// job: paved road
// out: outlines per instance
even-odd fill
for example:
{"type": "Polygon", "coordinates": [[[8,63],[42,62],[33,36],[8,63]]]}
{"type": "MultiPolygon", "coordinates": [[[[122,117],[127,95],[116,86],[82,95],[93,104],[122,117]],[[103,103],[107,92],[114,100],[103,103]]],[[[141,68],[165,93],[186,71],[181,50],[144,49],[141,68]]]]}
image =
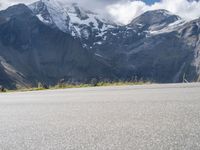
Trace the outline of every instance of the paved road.
{"type": "Polygon", "coordinates": [[[156,85],[134,86],[111,87],[95,88],[74,89],[50,91],[0,94],[0,150],[171,150],[200,150],[200,84],[175,84],[173,85],[156,85]]]}

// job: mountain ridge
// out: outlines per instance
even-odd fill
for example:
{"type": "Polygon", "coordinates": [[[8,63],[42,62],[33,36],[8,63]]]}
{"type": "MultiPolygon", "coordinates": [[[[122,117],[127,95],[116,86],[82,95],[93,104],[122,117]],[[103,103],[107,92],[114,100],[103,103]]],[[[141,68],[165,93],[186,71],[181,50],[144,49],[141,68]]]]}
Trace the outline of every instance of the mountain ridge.
{"type": "Polygon", "coordinates": [[[50,10],[46,8],[53,4],[45,5],[44,1],[39,1],[28,6],[21,4],[9,7],[9,8],[0,12],[0,84],[8,88],[30,87],[35,86],[40,82],[49,85],[55,85],[61,80],[67,83],[87,83],[94,79],[101,81],[124,80],[141,79],[159,83],[182,82],[184,77],[189,81],[198,81],[200,76],[200,37],[200,24],[198,19],[189,22],[185,22],[179,17],[164,10],[149,11],[139,16],[127,25],[121,25],[101,21],[96,13],[78,7],[78,4],[72,4],[68,10],[50,10]],[[62,24],[63,28],[58,26],[58,22],[62,24]],[[51,16],[56,12],[57,17],[51,16]],[[77,22],[73,21],[79,18],[77,22]],[[74,31],[78,32],[75,35],[74,31]]]}

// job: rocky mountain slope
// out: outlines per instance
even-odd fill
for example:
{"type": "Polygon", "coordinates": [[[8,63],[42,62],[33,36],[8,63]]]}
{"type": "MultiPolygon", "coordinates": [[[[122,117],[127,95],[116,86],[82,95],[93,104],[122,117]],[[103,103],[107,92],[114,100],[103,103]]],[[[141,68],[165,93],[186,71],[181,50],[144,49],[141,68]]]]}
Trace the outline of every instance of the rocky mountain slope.
{"type": "Polygon", "coordinates": [[[97,75],[102,73],[106,74],[106,69],[109,67],[104,67],[104,65],[99,63],[94,59],[92,54],[82,47],[80,42],[78,39],[74,39],[72,36],[61,31],[57,28],[52,28],[42,23],[33,13],[27,6],[22,4],[13,6],[4,11],[0,11],[0,62],[1,66],[0,68],[2,76],[1,77],[1,84],[7,87],[24,86],[30,86],[35,85],[39,82],[50,84],[56,84],[60,79],[67,78],[67,80],[73,81],[73,80],[82,82],[97,75]],[[98,69],[97,71],[96,66],[98,69]]]}
{"type": "Polygon", "coordinates": [[[155,82],[183,82],[183,77],[188,81],[198,81],[200,73],[200,19],[194,20],[190,22],[186,22],[179,17],[165,10],[161,10],[149,11],[136,18],[129,25],[120,25],[109,20],[96,13],[83,8],[76,4],[71,4],[63,5],[53,0],[41,0],[28,6],[21,4],[9,7],[7,10],[0,11],[0,84],[8,88],[12,88],[36,86],[40,82],[49,85],[55,85],[61,80],[67,82],[81,82],[85,83],[89,82],[93,79],[100,80],[127,80],[138,79],[149,80],[155,82]]]}
{"type": "Polygon", "coordinates": [[[62,3],[55,0],[41,0],[39,1],[34,3],[29,6],[29,7],[38,18],[41,21],[47,25],[52,26],[54,26],[58,28],[62,31],[70,34],[74,37],[80,38],[83,46],[84,47],[90,48],[96,40],[104,34],[107,30],[111,28],[115,28],[116,24],[110,20],[106,19],[102,16],[101,15],[81,7],[76,3],[70,3],[63,5],[62,3]]]}

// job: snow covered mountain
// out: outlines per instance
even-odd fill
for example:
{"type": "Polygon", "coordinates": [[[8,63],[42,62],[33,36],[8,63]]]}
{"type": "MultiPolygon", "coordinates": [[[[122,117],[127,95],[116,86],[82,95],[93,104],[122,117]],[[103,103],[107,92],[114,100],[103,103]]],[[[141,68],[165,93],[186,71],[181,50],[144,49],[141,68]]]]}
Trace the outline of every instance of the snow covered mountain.
{"type": "Polygon", "coordinates": [[[81,7],[77,4],[71,3],[63,5],[55,0],[40,0],[28,6],[21,4],[9,7],[9,8],[0,12],[0,84],[9,88],[36,86],[38,82],[50,85],[55,85],[61,80],[70,83],[88,83],[93,79],[101,81],[124,80],[141,79],[156,82],[182,82],[184,78],[189,81],[200,81],[200,18],[186,23],[182,18],[165,10],[155,10],[146,12],[136,18],[128,25],[121,25],[114,23],[100,14],[91,11],[81,7]]]}
{"type": "Polygon", "coordinates": [[[62,3],[55,0],[41,0],[39,1],[34,3],[30,5],[29,6],[29,7],[40,20],[41,21],[46,24],[51,26],[55,26],[59,28],[63,32],[71,34],[72,36],[80,38],[83,44],[83,46],[90,48],[95,41],[95,40],[102,36],[108,29],[113,28],[117,25],[116,24],[110,20],[106,19],[99,14],[93,12],[89,10],[87,10],[81,7],[76,3],[71,3],[65,4],[63,5],[62,3]]]}
{"type": "Polygon", "coordinates": [[[98,53],[105,56],[105,57],[109,55],[107,52],[105,55],[101,52],[105,51],[105,49],[110,49],[105,52],[111,51],[121,51],[121,53],[125,53],[130,50],[124,50],[126,49],[130,49],[138,45],[138,42],[140,42],[144,39],[150,38],[158,34],[164,33],[171,32],[178,29],[178,27],[182,27],[182,25],[186,23],[185,21],[178,16],[171,13],[165,10],[155,10],[151,11],[148,11],[134,19],[133,20],[132,22],[127,25],[121,26],[116,26],[116,27],[109,30],[103,35],[101,41],[99,42],[100,44],[95,47],[97,49],[98,53]]]}
{"type": "Polygon", "coordinates": [[[71,34],[73,37],[77,38],[81,41],[83,48],[91,49],[95,51],[97,56],[102,56],[99,51],[99,49],[105,48],[105,45],[112,44],[111,49],[115,47],[114,43],[120,39],[119,42],[121,45],[122,38],[125,39],[129,37],[132,34],[138,38],[145,36],[150,36],[153,34],[158,34],[164,32],[170,31],[181,25],[185,22],[180,17],[169,12],[165,10],[159,10],[149,11],[136,18],[129,24],[124,26],[117,24],[101,15],[81,7],[76,3],[61,4],[61,2],[54,0],[40,0],[28,6],[38,18],[41,21],[45,24],[50,26],[59,28],[63,32],[71,34]]]}

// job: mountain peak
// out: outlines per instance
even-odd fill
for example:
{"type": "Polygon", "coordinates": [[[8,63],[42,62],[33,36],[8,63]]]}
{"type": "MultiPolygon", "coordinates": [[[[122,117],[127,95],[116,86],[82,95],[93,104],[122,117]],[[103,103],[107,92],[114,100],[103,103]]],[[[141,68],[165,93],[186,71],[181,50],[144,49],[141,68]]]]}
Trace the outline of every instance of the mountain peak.
{"type": "Polygon", "coordinates": [[[29,7],[40,20],[45,24],[58,27],[61,31],[71,34],[72,36],[79,37],[83,37],[86,39],[88,39],[90,35],[94,35],[94,31],[96,35],[97,31],[98,32],[102,33],[103,31],[113,25],[112,23],[113,22],[106,19],[99,14],[93,12],[81,7],[78,3],[65,3],[59,2],[55,0],[41,0],[39,1],[34,3],[29,6],[29,7]]]}
{"type": "Polygon", "coordinates": [[[158,14],[170,15],[174,15],[169,11],[164,9],[158,9],[156,10],[150,10],[145,12],[144,14],[153,14],[151,13],[158,14]]]}
{"type": "Polygon", "coordinates": [[[148,29],[149,28],[153,26],[155,27],[156,26],[159,28],[163,28],[163,27],[175,22],[181,19],[179,16],[175,15],[168,11],[163,9],[158,9],[160,10],[154,10],[148,11],[139,16],[132,21],[129,25],[130,26],[134,26],[139,24],[148,29]]]}
{"type": "Polygon", "coordinates": [[[9,16],[20,14],[25,13],[31,13],[31,10],[24,4],[16,4],[18,5],[14,5],[7,8],[9,9],[4,10],[4,12],[8,12],[9,14],[9,16]]]}

